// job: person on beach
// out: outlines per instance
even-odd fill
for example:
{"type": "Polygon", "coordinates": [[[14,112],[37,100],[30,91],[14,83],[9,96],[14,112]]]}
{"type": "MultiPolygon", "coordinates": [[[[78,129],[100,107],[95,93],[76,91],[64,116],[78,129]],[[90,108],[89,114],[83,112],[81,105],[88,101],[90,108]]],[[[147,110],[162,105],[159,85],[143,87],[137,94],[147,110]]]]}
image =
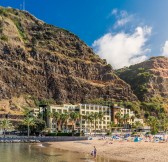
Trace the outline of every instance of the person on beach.
{"type": "Polygon", "coordinates": [[[97,150],[95,146],[94,145],[93,155],[96,160],[97,150]]]}

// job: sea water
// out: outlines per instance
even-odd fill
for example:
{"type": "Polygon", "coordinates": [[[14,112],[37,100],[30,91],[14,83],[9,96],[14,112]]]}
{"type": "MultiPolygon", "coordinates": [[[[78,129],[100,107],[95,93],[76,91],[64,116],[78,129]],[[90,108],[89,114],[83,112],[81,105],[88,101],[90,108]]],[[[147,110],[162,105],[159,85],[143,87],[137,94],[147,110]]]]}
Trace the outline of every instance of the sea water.
{"type": "MultiPolygon", "coordinates": [[[[82,154],[69,151],[65,151],[53,148],[41,143],[35,144],[14,143],[13,143],[0,143],[0,162],[95,162],[95,161],[91,155],[86,154],[82,154]]],[[[115,161],[108,159],[103,158],[101,157],[97,157],[96,162],[115,162],[115,161]]]]}

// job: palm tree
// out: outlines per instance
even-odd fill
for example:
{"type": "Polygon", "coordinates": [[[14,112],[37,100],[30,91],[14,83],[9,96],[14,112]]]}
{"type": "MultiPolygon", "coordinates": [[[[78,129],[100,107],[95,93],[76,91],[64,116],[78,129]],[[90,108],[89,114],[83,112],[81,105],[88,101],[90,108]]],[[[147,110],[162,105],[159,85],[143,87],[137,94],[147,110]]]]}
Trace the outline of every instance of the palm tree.
{"type": "Polygon", "coordinates": [[[0,124],[0,126],[4,131],[4,137],[5,139],[6,131],[6,130],[12,127],[12,123],[7,119],[3,119],[0,124]]]}
{"type": "Polygon", "coordinates": [[[23,123],[27,125],[27,134],[29,138],[30,130],[30,126],[35,125],[34,118],[32,117],[30,117],[27,115],[24,120],[23,123]]]}
{"type": "Polygon", "coordinates": [[[127,122],[129,118],[129,114],[124,114],[123,118],[124,126],[126,126],[127,129],[127,122]]]}
{"type": "Polygon", "coordinates": [[[121,119],[121,114],[122,113],[118,112],[115,114],[115,118],[117,119],[117,124],[120,125],[121,119]]]}
{"type": "Polygon", "coordinates": [[[95,127],[95,134],[96,132],[97,121],[99,118],[99,113],[97,112],[96,111],[93,115],[94,121],[95,126],[94,124],[95,127]]]}
{"type": "Polygon", "coordinates": [[[55,122],[56,126],[56,131],[58,129],[59,130],[60,121],[61,113],[57,112],[53,112],[53,121],[55,122]]]}
{"type": "Polygon", "coordinates": [[[110,129],[110,135],[112,132],[112,128],[113,128],[117,125],[113,122],[115,121],[111,121],[108,126],[110,129]]]}
{"type": "Polygon", "coordinates": [[[90,133],[92,132],[92,125],[94,121],[94,114],[92,113],[91,112],[88,116],[88,120],[90,124],[91,122],[90,133]]]}
{"type": "Polygon", "coordinates": [[[123,118],[124,124],[126,124],[129,118],[129,114],[124,114],[123,118]]]}
{"type": "Polygon", "coordinates": [[[80,118],[80,114],[77,112],[71,112],[70,115],[71,120],[73,124],[71,125],[73,125],[72,130],[73,134],[74,133],[75,127],[75,125],[78,119],[80,118]]]}
{"type": "Polygon", "coordinates": [[[69,118],[69,114],[67,113],[63,113],[65,114],[61,114],[60,119],[61,117],[61,128],[62,128],[64,124],[65,128],[66,130],[67,128],[67,123],[69,118]]]}
{"type": "Polygon", "coordinates": [[[104,114],[103,112],[99,112],[98,114],[98,118],[100,119],[101,122],[103,120],[104,114]]]}

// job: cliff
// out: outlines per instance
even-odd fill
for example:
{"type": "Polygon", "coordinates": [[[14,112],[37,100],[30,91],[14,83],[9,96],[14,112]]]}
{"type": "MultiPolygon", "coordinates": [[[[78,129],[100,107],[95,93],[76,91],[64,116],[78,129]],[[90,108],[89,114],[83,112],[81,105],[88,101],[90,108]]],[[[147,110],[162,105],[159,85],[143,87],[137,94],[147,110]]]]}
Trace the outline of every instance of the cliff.
{"type": "Polygon", "coordinates": [[[131,67],[121,69],[116,71],[116,72],[118,75],[120,77],[129,84],[130,84],[134,92],[138,97],[141,101],[148,101],[152,98],[160,97],[166,99],[168,96],[168,58],[160,56],[158,57],[153,57],[148,60],[138,64],[130,66],[131,67]]]}
{"type": "Polygon", "coordinates": [[[56,103],[74,103],[85,102],[85,100],[92,98],[99,98],[106,94],[111,98],[117,100],[126,100],[133,101],[138,99],[132,92],[130,86],[114,74],[112,67],[106,63],[106,61],[99,58],[90,47],[89,47],[75,35],[68,31],[45,23],[37,19],[27,12],[9,8],[1,8],[0,9],[0,100],[8,100],[13,101],[13,97],[18,98],[25,96],[33,96],[39,99],[54,99],[56,103]]]}

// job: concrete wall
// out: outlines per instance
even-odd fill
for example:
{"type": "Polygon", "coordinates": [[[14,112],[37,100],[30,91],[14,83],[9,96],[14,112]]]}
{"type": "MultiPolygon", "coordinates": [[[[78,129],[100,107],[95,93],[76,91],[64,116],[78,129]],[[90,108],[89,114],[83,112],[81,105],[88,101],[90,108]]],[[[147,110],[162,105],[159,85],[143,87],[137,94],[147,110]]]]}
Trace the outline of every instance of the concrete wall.
{"type": "MultiPolygon", "coordinates": [[[[10,140],[8,141],[13,140],[19,140],[23,141],[26,140],[24,141],[29,140],[39,140],[41,142],[50,142],[65,141],[75,141],[86,140],[89,138],[87,137],[81,137],[69,136],[71,137],[67,136],[58,136],[54,137],[28,137],[30,138],[26,137],[6,137],[5,140],[10,140]]],[[[4,140],[4,138],[2,137],[0,137],[0,140],[4,140]]]]}

